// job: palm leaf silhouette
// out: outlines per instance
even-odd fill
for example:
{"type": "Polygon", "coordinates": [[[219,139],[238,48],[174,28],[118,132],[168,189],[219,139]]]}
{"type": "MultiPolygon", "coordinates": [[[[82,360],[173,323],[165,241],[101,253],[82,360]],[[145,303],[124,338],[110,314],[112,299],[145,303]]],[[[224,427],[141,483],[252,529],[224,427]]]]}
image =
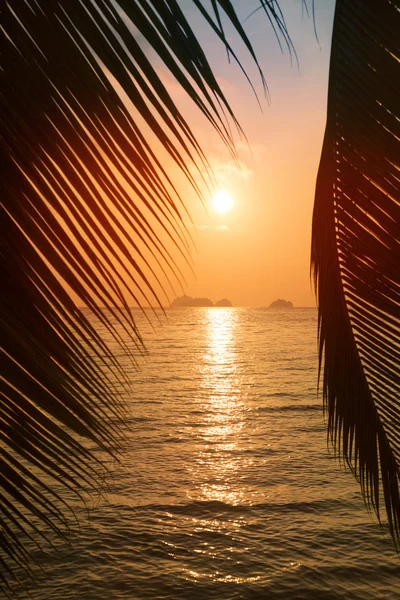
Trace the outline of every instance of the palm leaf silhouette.
{"type": "Polygon", "coordinates": [[[358,479],[367,504],[374,509],[380,519],[383,499],[391,535],[399,542],[400,525],[399,468],[400,462],[400,351],[398,343],[400,310],[400,250],[399,227],[400,218],[399,169],[399,59],[400,4],[396,1],[386,0],[371,3],[337,0],[331,55],[327,124],[316,188],[312,238],[312,258],[319,308],[320,364],[323,369],[323,395],[328,414],[328,432],[340,454],[358,479]]]}
{"type": "MultiPolygon", "coordinates": [[[[129,304],[162,304],[154,290],[176,275],[180,279],[171,247],[187,255],[187,234],[181,215],[180,198],[148,137],[178,166],[199,192],[190,164],[202,169],[208,164],[190,128],[173,101],[156,69],[160,63],[187,93],[233,152],[232,138],[225,116],[238,125],[191,27],[176,0],[118,0],[72,0],[56,2],[1,2],[1,168],[2,178],[0,234],[2,292],[0,302],[2,332],[0,424],[0,584],[4,589],[15,564],[30,568],[26,540],[46,536],[44,526],[66,536],[65,508],[60,487],[66,486],[78,494],[99,484],[99,462],[91,448],[100,448],[114,456],[120,441],[120,424],[124,411],[119,392],[126,379],[113,349],[108,348],[78,305],[84,304],[132,358],[142,347],[129,304]],[[129,111],[117,90],[117,85],[133,106],[129,111]]],[[[237,60],[222,28],[221,11],[237,31],[257,65],[255,54],[229,0],[214,1],[209,14],[199,0],[192,0],[194,9],[199,11],[232,57],[237,60]]],[[[260,2],[289,49],[290,42],[281,13],[274,2],[260,2]]]]}

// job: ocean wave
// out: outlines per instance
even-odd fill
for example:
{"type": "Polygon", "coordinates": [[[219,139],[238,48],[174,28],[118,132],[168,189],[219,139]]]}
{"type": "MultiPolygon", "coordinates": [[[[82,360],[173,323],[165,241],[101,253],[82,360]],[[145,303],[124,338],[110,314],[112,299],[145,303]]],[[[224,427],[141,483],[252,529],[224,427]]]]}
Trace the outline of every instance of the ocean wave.
{"type": "Polygon", "coordinates": [[[282,513],[291,513],[295,512],[308,513],[315,513],[348,508],[352,503],[347,500],[330,498],[323,500],[300,501],[286,502],[272,502],[232,504],[217,500],[205,501],[197,501],[188,503],[170,504],[147,504],[136,507],[129,508],[125,506],[122,509],[134,512],[159,513],[167,513],[173,515],[200,516],[212,516],[232,514],[237,515],[257,515],[265,512],[271,515],[271,512],[282,513]]]}
{"type": "Polygon", "coordinates": [[[294,412],[322,412],[323,408],[321,404],[287,404],[289,405],[269,406],[263,406],[258,408],[259,412],[294,412]]]}

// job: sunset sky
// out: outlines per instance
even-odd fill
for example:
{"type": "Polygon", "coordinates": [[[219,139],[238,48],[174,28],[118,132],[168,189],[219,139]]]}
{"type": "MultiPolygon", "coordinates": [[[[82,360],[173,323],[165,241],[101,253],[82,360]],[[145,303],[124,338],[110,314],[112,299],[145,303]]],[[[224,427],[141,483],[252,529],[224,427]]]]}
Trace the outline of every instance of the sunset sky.
{"type": "MultiPolygon", "coordinates": [[[[201,188],[205,199],[204,206],[184,175],[152,133],[112,76],[108,76],[179,192],[185,209],[181,208],[184,223],[192,240],[190,248],[192,271],[174,244],[144,205],[140,206],[175,262],[172,271],[167,264],[164,275],[154,259],[150,257],[150,264],[159,277],[159,283],[142,261],[141,265],[162,304],[167,307],[176,295],[207,297],[214,301],[227,297],[234,306],[267,306],[277,298],[289,299],[296,306],[316,306],[310,278],[311,225],[315,183],[325,126],[330,46],[334,8],[334,0],[318,0],[315,7],[317,39],[311,14],[308,18],[300,0],[287,0],[280,2],[298,59],[298,65],[283,43],[283,54],[266,16],[261,10],[251,15],[259,0],[241,2],[237,0],[234,5],[252,43],[269,88],[270,102],[264,94],[257,67],[238,36],[226,25],[225,34],[253,83],[258,95],[260,106],[250,85],[234,60],[229,61],[224,47],[191,2],[182,2],[185,13],[214,71],[215,76],[247,137],[247,141],[232,127],[238,158],[236,163],[219,135],[201,113],[154,51],[141,37],[128,20],[126,24],[141,43],[180,111],[189,124],[212,168],[215,178],[215,188],[210,194],[200,176],[210,181],[205,169],[198,171],[186,156],[185,162],[201,188]],[[229,211],[220,214],[213,206],[215,195],[221,192],[233,202],[229,211]],[[183,286],[176,282],[173,272],[181,269],[183,286]]],[[[142,305],[155,302],[137,292],[142,305]]]]}
{"type": "MultiPolygon", "coordinates": [[[[281,3],[299,60],[299,71],[295,62],[291,63],[287,48],[282,55],[266,16],[260,12],[247,19],[246,29],[255,49],[268,84],[271,97],[270,106],[265,98],[255,65],[236,38],[229,38],[255,85],[263,110],[262,114],[250,87],[237,66],[228,63],[226,53],[202,20],[189,12],[191,21],[222,88],[248,138],[249,145],[235,134],[241,169],[237,168],[220,138],[198,114],[197,110],[176,84],[166,77],[175,100],[189,121],[213,168],[217,181],[216,190],[225,190],[232,197],[233,207],[223,215],[212,207],[212,196],[207,197],[207,213],[192,189],[174,166],[170,166],[194,223],[188,225],[196,247],[192,253],[195,275],[184,269],[187,280],[186,293],[192,296],[206,296],[215,301],[223,297],[229,298],[235,306],[266,306],[278,297],[291,300],[295,306],[314,306],[315,301],[309,275],[311,224],[314,188],[324,130],[330,45],[334,6],[333,0],[321,0],[316,3],[316,22],[319,44],[315,37],[312,18],[302,15],[301,0],[288,0],[281,3]]],[[[253,3],[236,3],[243,22],[253,3]]]]}

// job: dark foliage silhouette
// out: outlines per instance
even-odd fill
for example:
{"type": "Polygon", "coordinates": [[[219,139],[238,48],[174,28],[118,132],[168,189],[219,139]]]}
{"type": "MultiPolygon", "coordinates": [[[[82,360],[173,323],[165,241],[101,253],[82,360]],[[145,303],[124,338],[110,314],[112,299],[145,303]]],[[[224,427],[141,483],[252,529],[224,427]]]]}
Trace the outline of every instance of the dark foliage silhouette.
{"type": "MultiPolygon", "coordinates": [[[[5,586],[15,564],[29,568],[28,540],[39,542],[49,528],[61,536],[67,536],[66,506],[59,488],[66,487],[79,493],[100,486],[103,471],[92,448],[99,448],[115,456],[120,440],[120,425],[124,410],[118,390],[127,383],[115,352],[105,344],[79,305],[85,305],[128,355],[141,350],[142,343],[128,305],[142,302],[162,305],[155,291],[172,277],[181,278],[170,247],[187,256],[188,244],[179,195],[160,161],[165,154],[179,167],[199,193],[192,167],[204,172],[207,162],[189,126],[171,98],[158,71],[163,68],[181,86],[235,154],[228,122],[239,127],[187,20],[176,0],[96,0],[0,2],[1,44],[1,183],[0,258],[1,280],[0,316],[2,326],[0,460],[0,583],[5,586]],[[131,102],[131,109],[120,99],[123,92],[131,102]]],[[[224,12],[256,62],[255,54],[229,0],[214,1],[209,15],[199,0],[193,0],[192,9],[198,11],[233,59],[237,57],[225,38],[220,12],[224,12]]],[[[291,47],[281,12],[272,2],[259,5],[274,24],[275,33],[291,47]]]]}
{"type": "Polygon", "coordinates": [[[323,367],[323,390],[330,436],[342,457],[359,480],[364,497],[380,518],[380,504],[383,500],[391,534],[398,544],[400,529],[399,467],[400,451],[400,383],[399,376],[400,354],[398,342],[400,310],[400,248],[399,139],[400,129],[399,59],[400,3],[391,1],[365,2],[338,0],[336,7],[331,56],[327,124],[316,188],[312,238],[312,258],[319,308],[320,362],[323,367]]]}

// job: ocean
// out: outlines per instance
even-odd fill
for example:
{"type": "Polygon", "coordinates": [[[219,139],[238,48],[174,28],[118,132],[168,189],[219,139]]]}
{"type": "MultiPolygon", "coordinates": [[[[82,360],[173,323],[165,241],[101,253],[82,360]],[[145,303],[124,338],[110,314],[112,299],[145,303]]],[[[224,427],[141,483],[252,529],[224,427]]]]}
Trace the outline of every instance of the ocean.
{"type": "Polygon", "coordinates": [[[167,318],[153,330],[138,310],[135,314],[149,352],[136,371],[123,355],[118,356],[129,372],[133,386],[126,400],[129,413],[120,464],[114,465],[106,499],[99,499],[88,515],[81,509],[80,528],[71,545],[61,544],[47,552],[47,567],[39,554],[36,558],[43,568],[35,581],[27,584],[27,592],[36,600],[202,599],[369,600],[400,598],[400,561],[389,536],[366,510],[357,483],[328,449],[321,397],[317,396],[317,315],[315,309],[180,308],[167,310],[167,318]]]}

